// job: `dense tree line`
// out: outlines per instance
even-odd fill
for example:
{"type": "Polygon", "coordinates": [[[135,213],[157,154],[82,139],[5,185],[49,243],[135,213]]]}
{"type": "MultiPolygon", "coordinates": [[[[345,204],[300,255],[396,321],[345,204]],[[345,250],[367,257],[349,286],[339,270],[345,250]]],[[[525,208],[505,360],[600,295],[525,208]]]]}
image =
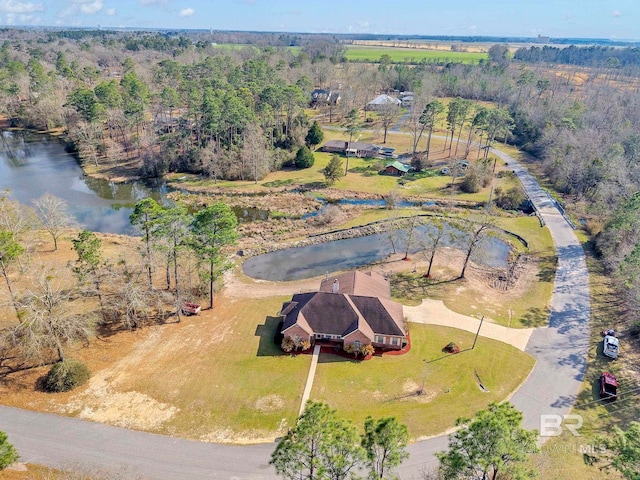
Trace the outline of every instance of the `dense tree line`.
{"type": "Polygon", "coordinates": [[[5,41],[0,49],[0,77],[5,81],[0,95],[6,101],[4,111],[14,124],[40,128],[63,128],[68,131],[70,141],[81,157],[98,165],[104,157],[123,161],[138,158],[143,160],[142,175],[153,176],[172,170],[203,172],[217,178],[257,179],[291,159],[304,140],[308,125],[304,112],[312,82],[305,74],[288,75],[289,65],[299,63],[290,51],[276,55],[272,51],[240,51],[233,55],[207,44],[200,48],[184,37],[155,34],[128,34],[119,36],[87,37],[34,44],[30,41],[5,41]],[[122,52],[130,52],[133,56],[123,57],[122,52]]]}
{"type": "Polygon", "coordinates": [[[577,65],[595,67],[616,67],[631,65],[640,65],[640,48],[636,47],[632,48],[616,48],[609,46],[602,46],[598,45],[588,46],[578,46],[572,45],[564,48],[549,46],[546,45],[541,47],[536,46],[519,48],[514,54],[514,59],[522,62],[533,63],[544,62],[548,63],[577,65]]]}

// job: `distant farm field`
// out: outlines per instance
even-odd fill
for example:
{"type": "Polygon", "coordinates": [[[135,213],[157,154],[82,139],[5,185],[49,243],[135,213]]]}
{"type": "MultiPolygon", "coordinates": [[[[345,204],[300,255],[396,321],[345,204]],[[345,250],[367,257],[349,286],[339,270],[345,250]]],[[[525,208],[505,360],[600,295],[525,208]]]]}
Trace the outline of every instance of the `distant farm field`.
{"type": "Polygon", "coordinates": [[[482,59],[487,59],[487,53],[471,52],[461,52],[408,48],[386,47],[349,46],[345,53],[345,57],[351,61],[368,61],[375,62],[379,61],[382,55],[389,55],[393,63],[416,63],[424,60],[430,62],[434,62],[438,61],[447,62],[477,63],[482,59]]]}

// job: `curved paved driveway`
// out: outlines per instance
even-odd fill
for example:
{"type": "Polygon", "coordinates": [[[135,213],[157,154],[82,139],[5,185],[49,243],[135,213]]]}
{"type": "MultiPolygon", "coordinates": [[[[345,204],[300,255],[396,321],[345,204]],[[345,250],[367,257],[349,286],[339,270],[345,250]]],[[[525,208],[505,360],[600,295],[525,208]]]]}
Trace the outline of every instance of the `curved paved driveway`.
{"type": "MultiPolygon", "coordinates": [[[[243,447],[197,442],[133,431],[75,419],[0,406],[0,430],[6,431],[25,462],[61,467],[77,463],[88,463],[110,467],[127,466],[129,471],[153,479],[232,479],[263,480],[277,478],[268,463],[274,444],[267,444],[243,447]]],[[[526,428],[539,428],[539,415],[544,414],[566,414],[576,398],[586,366],[585,358],[589,340],[588,321],[590,316],[588,274],[582,249],[572,229],[534,179],[513,158],[495,150],[496,155],[506,160],[520,178],[527,192],[549,227],[558,250],[559,262],[552,301],[549,326],[533,332],[525,350],[537,359],[532,373],[511,400],[524,414],[526,428]]],[[[409,448],[411,455],[399,471],[403,479],[408,480],[423,470],[437,466],[434,453],[447,449],[447,436],[441,436],[413,444],[409,448]]]]}
{"type": "MultiPolygon", "coordinates": [[[[586,352],[589,345],[589,328],[590,306],[589,277],[583,250],[572,228],[561,214],[554,202],[542,189],[534,178],[512,157],[494,149],[492,153],[506,161],[522,182],[524,188],[541,215],[550,231],[557,249],[558,262],[548,327],[535,329],[528,342],[525,351],[537,360],[531,374],[510,400],[524,415],[524,426],[529,429],[540,429],[540,415],[557,414],[567,414],[575,401],[581,385],[586,367],[586,352]]],[[[447,437],[437,437],[409,446],[411,455],[400,470],[402,479],[410,479],[422,470],[437,467],[437,461],[432,454],[448,449],[447,437]]]]}

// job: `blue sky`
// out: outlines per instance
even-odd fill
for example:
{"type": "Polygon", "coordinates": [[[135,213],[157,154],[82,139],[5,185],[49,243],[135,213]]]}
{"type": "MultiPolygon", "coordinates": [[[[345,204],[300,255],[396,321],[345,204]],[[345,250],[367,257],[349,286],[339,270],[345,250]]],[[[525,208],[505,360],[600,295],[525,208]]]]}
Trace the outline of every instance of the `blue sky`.
{"type": "Polygon", "coordinates": [[[32,25],[108,27],[209,28],[224,30],[239,30],[309,32],[502,36],[534,36],[606,38],[621,39],[640,39],[640,0],[455,0],[450,2],[441,0],[322,0],[318,1],[302,0],[0,0],[0,25],[32,25]]]}

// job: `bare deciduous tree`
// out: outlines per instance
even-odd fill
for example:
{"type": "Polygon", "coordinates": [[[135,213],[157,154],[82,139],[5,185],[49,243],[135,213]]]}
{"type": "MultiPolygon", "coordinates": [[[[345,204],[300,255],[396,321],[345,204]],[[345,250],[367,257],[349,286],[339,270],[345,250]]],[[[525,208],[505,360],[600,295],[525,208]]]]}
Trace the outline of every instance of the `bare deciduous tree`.
{"type": "Polygon", "coordinates": [[[145,273],[143,269],[127,264],[125,260],[121,260],[117,266],[111,270],[111,279],[112,291],[106,300],[107,305],[114,315],[123,325],[127,329],[134,329],[139,327],[150,319],[152,315],[152,308],[155,304],[155,292],[146,288],[143,279],[145,273]]]}
{"type": "Polygon", "coordinates": [[[467,230],[470,234],[469,242],[462,269],[459,278],[464,278],[469,261],[476,248],[482,240],[484,238],[488,235],[489,231],[493,225],[488,216],[481,223],[472,225],[470,228],[468,226],[467,230]]]}
{"type": "Polygon", "coordinates": [[[34,205],[42,226],[51,236],[54,242],[54,250],[58,249],[58,242],[65,229],[69,228],[75,225],[75,220],[68,212],[68,204],[63,200],[49,193],[46,193],[34,201],[34,205]]]}
{"type": "Polygon", "coordinates": [[[395,121],[400,109],[399,105],[390,100],[388,100],[378,111],[379,118],[381,119],[381,123],[384,133],[383,144],[387,143],[386,142],[388,129],[392,126],[395,121]]]}
{"type": "Polygon", "coordinates": [[[54,361],[64,361],[64,349],[69,345],[78,341],[87,341],[92,332],[93,322],[89,316],[72,314],[69,305],[71,291],[62,287],[62,275],[58,272],[46,270],[44,268],[34,280],[33,286],[27,292],[21,305],[21,315],[19,323],[5,332],[7,343],[18,350],[26,360],[42,364],[51,363],[52,359],[51,355],[54,351],[56,356],[54,361]]]}

